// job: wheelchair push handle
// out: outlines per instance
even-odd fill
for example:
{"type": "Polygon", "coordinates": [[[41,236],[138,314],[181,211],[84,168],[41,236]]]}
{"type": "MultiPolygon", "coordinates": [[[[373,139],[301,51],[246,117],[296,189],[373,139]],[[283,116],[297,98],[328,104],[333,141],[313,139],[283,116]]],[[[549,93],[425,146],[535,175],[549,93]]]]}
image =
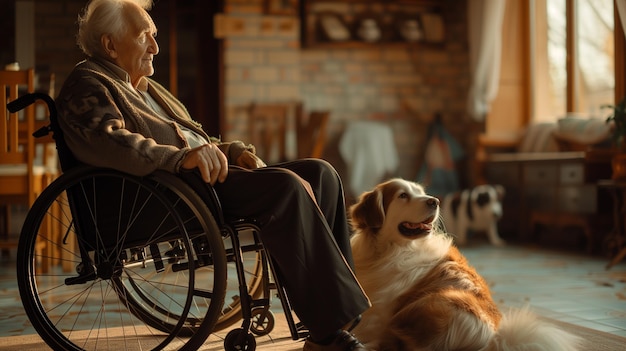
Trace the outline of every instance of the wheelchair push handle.
{"type": "Polygon", "coordinates": [[[50,112],[56,114],[56,106],[53,99],[48,95],[44,93],[37,92],[33,93],[30,93],[22,96],[13,101],[12,101],[7,104],[7,108],[12,114],[19,111],[36,102],[36,100],[44,100],[46,103],[50,112]]]}
{"type": "Polygon", "coordinates": [[[26,94],[10,102],[6,105],[8,110],[12,113],[17,112],[33,104],[38,100],[42,100],[46,103],[49,113],[49,117],[50,125],[44,126],[32,133],[32,135],[36,138],[44,137],[52,133],[52,137],[55,141],[61,167],[63,172],[81,164],[73,155],[67,146],[64,140],[62,131],[59,126],[57,116],[58,112],[54,100],[48,94],[40,92],[35,92],[33,93],[26,94]]]}
{"type": "MultiPolygon", "coordinates": [[[[44,93],[36,92],[24,95],[12,101],[7,104],[7,109],[12,113],[17,112],[25,108],[34,103],[38,100],[43,100],[46,104],[50,113],[50,118],[56,118],[57,111],[55,103],[53,99],[48,95],[44,93]]],[[[38,130],[33,133],[33,136],[37,138],[45,136],[49,134],[51,130],[51,126],[44,126],[38,130]]]]}

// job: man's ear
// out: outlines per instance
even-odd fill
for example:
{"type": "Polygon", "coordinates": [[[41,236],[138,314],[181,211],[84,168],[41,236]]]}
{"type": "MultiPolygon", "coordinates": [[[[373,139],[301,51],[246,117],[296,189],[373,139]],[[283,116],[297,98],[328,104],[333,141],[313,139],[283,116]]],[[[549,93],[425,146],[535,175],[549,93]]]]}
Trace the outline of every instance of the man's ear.
{"type": "Polygon", "coordinates": [[[117,58],[118,54],[116,50],[115,44],[111,35],[109,34],[103,34],[101,38],[101,43],[104,49],[104,51],[109,57],[113,59],[117,58]]]}

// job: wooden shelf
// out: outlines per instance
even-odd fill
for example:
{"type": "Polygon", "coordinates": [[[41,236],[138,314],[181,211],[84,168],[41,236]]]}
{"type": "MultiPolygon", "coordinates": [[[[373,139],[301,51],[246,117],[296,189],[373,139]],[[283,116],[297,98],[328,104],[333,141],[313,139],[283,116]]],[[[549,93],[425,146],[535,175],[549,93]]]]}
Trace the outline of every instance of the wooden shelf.
{"type": "Polygon", "coordinates": [[[445,43],[445,30],[442,5],[440,2],[431,0],[334,0],[301,0],[300,7],[302,46],[306,48],[335,49],[349,49],[370,48],[379,46],[390,47],[416,46],[431,49],[442,49],[445,43]],[[401,30],[405,26],[414,26],[417,30],[418,35],[411,41],[406,31],[401,30]],[[366,40],[366,36],[363,32],[363,27],[369,28],[374,34],[375,40],[366,40]]]}
{"type": "Polygon", "coordinates": [[[359,41],[340,41],[338,42],[316,42],[314,45],[306,46],[307,49],[315,50],[316,49],[322,50],[329,49],[369,49],[377,47],[380,48],[404,48],[409,46],[413,46],[421,48],[435,49],[438,50],[444,48],[444,43],[419,43],[397,42],[376,42],[372,43],[359,41]]]}

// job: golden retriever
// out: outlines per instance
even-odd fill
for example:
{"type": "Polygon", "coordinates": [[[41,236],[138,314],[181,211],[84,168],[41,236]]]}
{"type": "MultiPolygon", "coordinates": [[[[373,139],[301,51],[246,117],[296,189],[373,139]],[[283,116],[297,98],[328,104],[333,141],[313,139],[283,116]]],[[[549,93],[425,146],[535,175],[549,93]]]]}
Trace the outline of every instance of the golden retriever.
{"type": "Polygon", "coordinates": [[[354,330],[355,335],[370,347],[380,351],[401,350],[511,350],[574,351],[581,346],[578,338],[538,319],[525,309],[503,316],[492,298],[487,284],[452,243],[451,237],[441,232],[439,223],[439,200],[427,194],[419,184],[401,179],[392,179],[361,195],[356,204],[350,207],[351,224],[355,232],[351,240],[355,263],[355,273],[372,303],[372,307],[364,313],[362,321],[354,330]]]}

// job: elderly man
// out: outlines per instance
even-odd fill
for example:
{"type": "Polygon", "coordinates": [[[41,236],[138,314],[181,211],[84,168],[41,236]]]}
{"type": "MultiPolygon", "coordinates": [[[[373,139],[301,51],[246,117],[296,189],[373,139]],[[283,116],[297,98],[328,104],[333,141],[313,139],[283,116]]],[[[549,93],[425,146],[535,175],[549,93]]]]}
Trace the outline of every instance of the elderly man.
{"type": "Polygon", "coordinates": [[[78,160],[90,165],[113,168],[136,175],[145,175],[159,169],[174,172],[198,170],[205,182],[213,185],[219,196],[225,217],[244,217],[256,219],[262,228],[261,238],[266,248],[277,264],[294,309],[300,320],[308,327],[310,334],[304,345],[304,350],[366,350],[344,327],[350,325],[371,305],[353,274],[347,221],[342,184],[336,171],[326,161],[310,159],[295,161],[268,167],[254,153],[254,148],[241,142],[223,143],[208,137],[199,124],[192,119],[183,105],[163,87],[149,78],[154,72],[152,61],[160,50],[155,39],[157,30],[148,12],[152,4],[150,0],[92,0],[79,19],[78,44],[88,58],[76,66],[64,84],[56,102],[66,142],[78,160]]]}

